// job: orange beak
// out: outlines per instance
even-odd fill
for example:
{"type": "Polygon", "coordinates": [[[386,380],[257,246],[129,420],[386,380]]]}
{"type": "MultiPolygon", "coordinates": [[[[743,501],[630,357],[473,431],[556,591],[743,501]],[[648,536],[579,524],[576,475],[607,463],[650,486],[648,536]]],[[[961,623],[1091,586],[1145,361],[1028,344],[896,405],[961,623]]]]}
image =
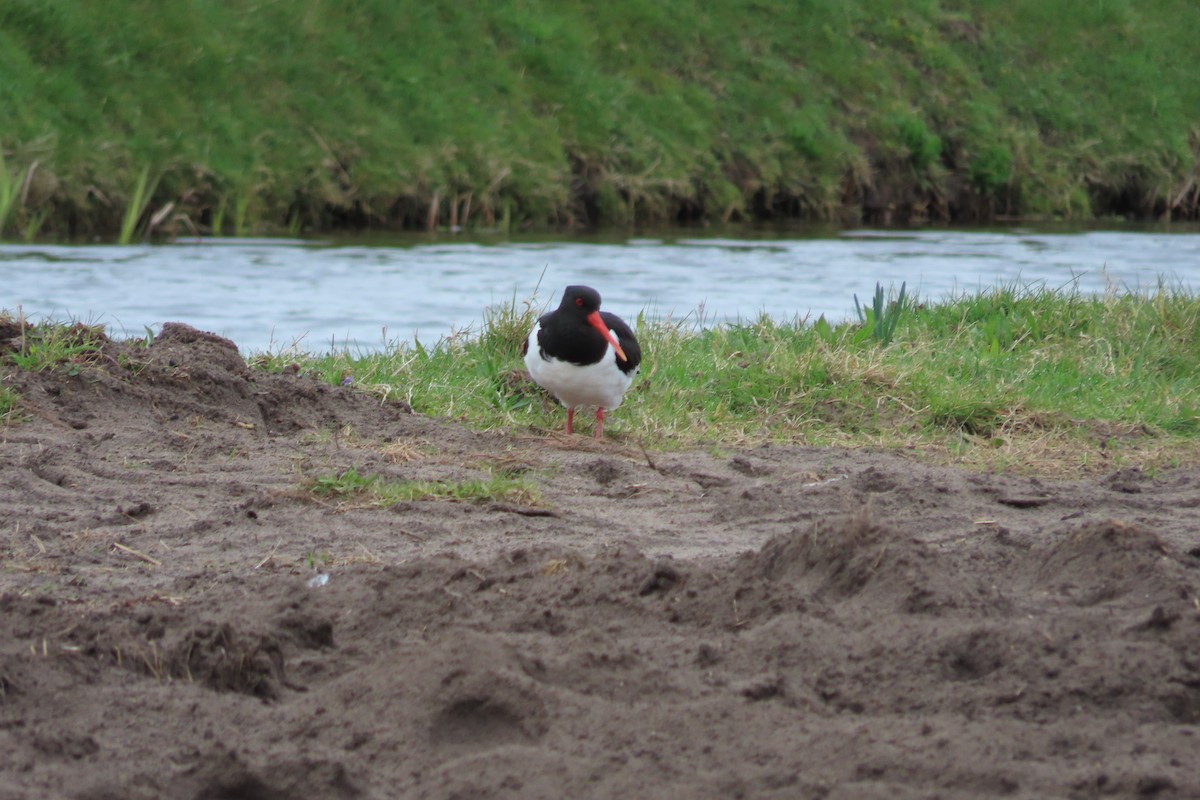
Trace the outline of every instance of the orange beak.
{"type": "Polygon", "coordinates": [[[608,328],[603,321],[598,311],[594,311],[586,316],[588,323],[601,332],[613,348],[617,356],[623,361],[628,361],[627,357],[615,336],[608,328]]]}

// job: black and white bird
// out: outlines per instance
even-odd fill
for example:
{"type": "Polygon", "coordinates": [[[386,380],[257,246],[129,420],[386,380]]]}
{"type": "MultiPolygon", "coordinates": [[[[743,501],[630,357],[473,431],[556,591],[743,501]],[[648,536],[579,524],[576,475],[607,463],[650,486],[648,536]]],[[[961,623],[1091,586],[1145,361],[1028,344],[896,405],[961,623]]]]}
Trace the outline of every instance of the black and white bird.
{"type": "Polygon", "coordinates": [[[533,380],[553,394],[567,409],[566,434],[572,434],[574,411],[579,406],[596,406],[595,438],[600,440],[606,411],[616,409],[638,374],[641,361],[641,350],[631,328],[615,314],[600,311],[601,297],[595,289],[585,286],[568,286],[557,309],[541,316],[522,347],[525,363],[533,380]]]}

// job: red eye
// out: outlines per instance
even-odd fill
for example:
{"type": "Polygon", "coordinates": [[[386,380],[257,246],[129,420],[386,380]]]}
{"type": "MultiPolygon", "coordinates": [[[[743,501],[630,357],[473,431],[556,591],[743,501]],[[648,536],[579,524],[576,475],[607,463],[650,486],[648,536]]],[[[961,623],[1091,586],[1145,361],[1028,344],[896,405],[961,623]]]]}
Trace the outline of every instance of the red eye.
{"type": "Polygon", "coordinates": [[[577,306],[581,306],[585,303],[584,302],[582,298],[576,298],[575,302],[577,306]]]}

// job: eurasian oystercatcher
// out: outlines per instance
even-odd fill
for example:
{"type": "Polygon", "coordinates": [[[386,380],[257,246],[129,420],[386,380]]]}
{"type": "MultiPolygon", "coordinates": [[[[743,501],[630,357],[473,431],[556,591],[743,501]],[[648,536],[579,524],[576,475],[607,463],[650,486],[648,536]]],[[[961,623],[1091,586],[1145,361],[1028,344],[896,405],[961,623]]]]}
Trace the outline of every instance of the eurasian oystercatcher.
{"type": "Polygon", "coordinates": [[[616,410],[638,373],[641,360],[641,350],[631,328],[615,314],[600,311],[601,297],[595,289],[585,286],[567,286],[558,309],[541,316],[522,347],[525,363],[533,380],[556,396],[567,409],[566,434],[572,434],[575,407],[583,405],[597,407],[595,437],[600,440],[606,410],[616,410]]]}

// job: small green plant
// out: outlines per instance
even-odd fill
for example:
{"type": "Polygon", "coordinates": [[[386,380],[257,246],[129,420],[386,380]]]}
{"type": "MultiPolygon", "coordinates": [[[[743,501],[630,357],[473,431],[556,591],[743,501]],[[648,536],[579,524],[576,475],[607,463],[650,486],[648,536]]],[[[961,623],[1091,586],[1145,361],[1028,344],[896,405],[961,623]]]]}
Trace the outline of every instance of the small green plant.
{"type": "Polygon", "coordinates": [[[332,564],[333,558],[329,552],[324,552],[308,551],[305,555],[304,562],[307,568],[314,571],[320,568],[325,568],[332,564]]]}
{"type": "Polygon", "coordinates": [[[860,321],[875,341],[884,346],[891,344],[898,322],[907,310],[906,299],[906,283],[903,283],[895,300],[888,302],[882,286],[877,283],[871,309],[864,311],[855,293],[854,297],[856,312],[860,321]]]}

